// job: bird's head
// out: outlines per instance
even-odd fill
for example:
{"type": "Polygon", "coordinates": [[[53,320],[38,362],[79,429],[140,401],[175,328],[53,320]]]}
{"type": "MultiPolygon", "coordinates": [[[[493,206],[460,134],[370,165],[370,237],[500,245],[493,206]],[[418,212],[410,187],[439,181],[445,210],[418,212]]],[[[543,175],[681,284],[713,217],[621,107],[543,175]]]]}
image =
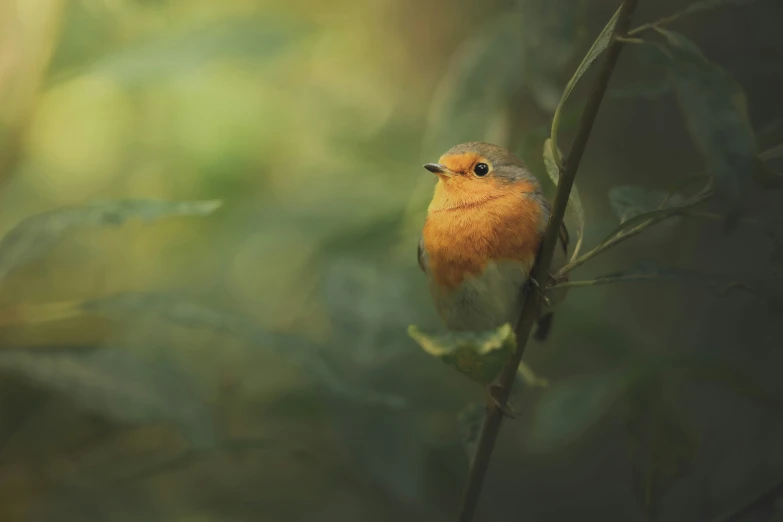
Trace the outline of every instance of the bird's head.
{"type": "Polygon", "coordinates": [[[478,142],[468,142],[453,147],[443,154],[437,163],[427,163],[423,167],[439,177],[429,212],[478,207],[487,202],[515,194],[540,192],[540,186],[536,178],[526,168],[522,161],[514,154],[500,147],[488,143],[478,142]]]}

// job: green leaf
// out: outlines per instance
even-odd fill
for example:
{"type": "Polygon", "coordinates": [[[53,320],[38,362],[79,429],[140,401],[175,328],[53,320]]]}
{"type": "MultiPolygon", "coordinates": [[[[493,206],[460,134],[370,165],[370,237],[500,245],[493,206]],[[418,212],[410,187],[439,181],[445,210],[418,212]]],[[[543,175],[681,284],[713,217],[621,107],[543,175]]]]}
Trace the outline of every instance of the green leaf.
{"type": "Polygon", "coordinates": [[[660,266],[652,262],[643,261],[628,269],[597,277],[593,280],[587,281],[582,285],[577,282],[572,286],[588,286],[626,282],[663,281],[668,280],[698,283],[706,286],[726,288],[737,278],[726,274],[710,274],[684,268],[660,266]]]}
{"type": "Polygon", "coordinates": [[[608,413],[625,391],[629,382],[627,374],[623,372],[610,373],[572,379],[556,383],[543,392],[534,410],[532,420],[532,428],[528,441],[528,446],[531,451],[538,452],[554,451],[575,442],[599,422],[608,413]]]}
{"type": "Polygon", "coordinates": [[[670,194],[660,201],[656,210],[639,213],[634,213],[638,209],[650,208],[650,203],[656,200],[656,195],[641,196],[642,192],[637,190],[621,190],[615,192],[615,197],[622,195],[623,199],[619,199],[612,205],[623,209],[623,213],[629,213],[634,215],[626,215],[625,220],[616,228],[599,244],[598,248],[619,236],[629,233],[637,227],[652,221],[656,223],[684,213],[702,202],[700,194],[683,201],[676,193],[670,194]],[[679,202],[678,206],[670,203],[672,200],[679,202]],[[626,204],[633,199],[634,205],[626,204]]]}
{"type": "Polygon", "coordinates": [[[516,339],[513,329],[508,323],[496,329],[484,332],[454,332],[433,336],[422,333],[414,326],[409,326],[408,333],[427,353],[440,359],[445,363],[471,379],[485,386],[489,385],[501,372],[504,366],[508,361],[516,345],[516,339]]]}
{"type": "Polygon", "coordinates": [[[499,15],[477,29],[476,33],[457,49],[436,89],[428,116],[425,137],[426,147],[441,153],[456,144],[468,141],[492,141],[503,147],[502,139],[490,137],[492,124],[497,122],[497,114],[506,114],[508,101],[521,87],[524,68],[524,51],[521,32],[522,20],[519,11],[510,11],[499,15]]]}
{"type": "Polygon", "coordinates": [[[172,32],[168,31],[160,36],[146,36],[142,41],[131,44],[126,48],[109,54],[86,66],[64,71],[55,76],[52,83],[62,82],[78,75],[95,73],[108,76],[124,83],[134,83],[154,80],[163,76],[180,73],[217,59],[232,58],[263,60],[275,56],[310,33],[310,29],[290,20],[279,18],[238,17],[216,21],[206,25],[172,32]]]}
{"type": "Polygon", "coordinates": [[[83,408],[118,423],[132,425],[163,422],[177,425],[195,448],[210,448],[216,440],[210,414],[205,402],[200,399],[188,375],[162,356],[154,360],[144,359],[128,351],[107,347],[88,354],[62,354],[16,351],[0,351],[0,369],[23,377],[40,387],[66,396],[83,408]]]}
{"type": "Polygon", "coordinates": [[[120,200],[118,201],[91,204],[79,207],[62,208],[29,217],[21,221],[0,240],[0,281],[6,277],[20,266],[45,254],[67,233],[74,229],[93,226],[116,226],[134,218],[149,222],[171,216],[205,216],[211,214],[221,205],[221,201],[188,201],[120,200]]]}
{"type": "Polygon", "coordinates": [[[484,420],[486,412],[486,408],[483,404],[476,402],[470,402],[464,409],[460,411],[457,418],[460,430],[462,440],[468,459],[472,459],[475,452],[482,424],[484,420]]]}
{"type": "Polygon", "coordinates": [[[686,200],[681,194],[672,194],[662,191],[638,186],[624,185],[614,187],[609,190],[610,205],[621,224],[640,215],[664,208],[680,207],[686,200]]]}
{"type": "MultiPolygon", "coordinates": [[[[576,185],[574,182],[569,197],[569,201],[570,205],[568,207],[574,215],[578,227],[577,232],[577,239],[572,254],[572,259],[575,259],[579,251],[584,236],[585,224],[585,215],[580,195],[576,185]]],[[[546,139],[544,143],[543,153],[544,163],[547,173],[553,183],[557,186],[559,182],[560,170],[553,154],[554,147],[552,145],[551,139],[546,139]]]]}
{"type": "Polygon", "coordinates": [[[382,393],[352,385],[336,373],[324,359],[319,347],[298,336],[271,332],[261,327],[249,318],[237,313],[221,310],[196,303],[175,295],[159,293],[126,293],[83,302],[82,308],[86,311],[125,321],[130,321],[144,317],[154,317],[189,328],[209,328],[243,338],[258,346],[302,365],[318,382],[335,395],[357,402],[399,409],[405,405],[404,397],[382,393]]]}
{"type": "Polygon", "coordinates": [[[566,101],[574,89],[580,79],[598,57],[609,45],[615,27],[619,17],[620,9],[619,7],[586,54],[576,71],[567,84],[562,96],[553,116],[551,134],[551,143],[552,155],[557,165],[562,165],[562,158],[557,147],[557,135],[559,127],[560,114],[566,101]]]}
{"type": "Polygon", "coordinates": [[[548,113],[554,113],[563,91],[562,72],[572,61],[575,51],[581,43],[588,2],[584,0],[517,0],[524,25],[524,30],[520,31],[525,49],[524,73],[525,77],[525,88],[540,108],[548,113]]]}
{"type": "Polygon", "coordinates": [[[538,376],[529,365],[528,366],[523,360],[519,365],[517,371],[517,375],[528,388],[547,388],[549,385],[549,380],[543,377],[538,376]]]}
{"type": "Polygon", "coordinates": [[[694,2],[684,9],[671,17],[678,19],[687,16],[710,10],[727,6],[738,6],[750,4],[758,0],[703,0],[698,2],[694,2]]]}
{"type": "Polygon", "coordinates": [[[707,60],[693,43],[681,34],[669,30],[657,29],[666,39],[665,52],[671,57],[671,69],[674,74],[676,91],[680,108],[686,120],[691,136],[704,158],[708,174],[713,178],[717,195],[726,206],[730,218],[735,218],[743,209],[747,199],[751,182],[758,167],[757,159],[758,153],[755,135],[748,117],[746,96],[740,85],[719,66],[707,60]]]}

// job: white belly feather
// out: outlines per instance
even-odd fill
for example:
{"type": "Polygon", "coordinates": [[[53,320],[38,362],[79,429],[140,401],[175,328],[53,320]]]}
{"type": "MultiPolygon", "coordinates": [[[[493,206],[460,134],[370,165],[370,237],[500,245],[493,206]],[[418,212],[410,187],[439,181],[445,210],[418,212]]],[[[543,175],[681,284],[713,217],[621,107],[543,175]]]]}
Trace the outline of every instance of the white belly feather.
{"type": "Polygon", "coordinates": [[[429,286],[437,311],[449,330],[469,330],[476,331],[493,329],[507,322],[514,326],[519,317],[524,297],[523,293],[528,275],[522,263],[511,261],[490,262],[480,276],[466,278],[457,289],[447,292],[437,287],[429,276],[429,286]]]}

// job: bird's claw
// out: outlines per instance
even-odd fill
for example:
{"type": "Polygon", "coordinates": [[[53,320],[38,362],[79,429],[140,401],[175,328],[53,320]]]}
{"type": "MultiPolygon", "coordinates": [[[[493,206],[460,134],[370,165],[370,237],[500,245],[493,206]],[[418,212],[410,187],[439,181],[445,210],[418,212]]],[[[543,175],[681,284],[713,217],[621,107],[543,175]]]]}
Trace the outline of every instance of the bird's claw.
{"type": "Polygon", "coordinates": [[[500,390],[503,388],[498,384],[489,384],[486,389],[488,401],[488,407],[491,408],[493,407],[498,409],[505,417],[512,418],[516,418],[517,412],[511,404],[507,403],[504,405],[498,400],[492,390],[500,390]]]}
{"type": "MultiPolygon", "coordinates": [[[[531,276],[530,281],[533,286],[534,286],[541,297],[545,305],[548,306],[550,305],[550,301],[541,285],[538,280],[531,276]]],[[[552,277],[550,274],[550,278],[552,277]]]]}

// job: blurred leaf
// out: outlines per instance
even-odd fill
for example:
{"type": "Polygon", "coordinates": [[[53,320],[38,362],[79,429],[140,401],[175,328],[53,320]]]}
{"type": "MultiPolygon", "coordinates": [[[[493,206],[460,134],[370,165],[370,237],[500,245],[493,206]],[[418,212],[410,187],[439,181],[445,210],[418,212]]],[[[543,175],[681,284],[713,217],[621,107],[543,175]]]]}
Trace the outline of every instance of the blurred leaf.
{"type": "Polygon", "coordinates": [[[383,394],[367,389],[352,385],[335,373],[323,358],[319,347],[297,335],[271,332],[261,327],[251,319],[234,312],[229,312],[198,304],[174,295],[147,293],[127,293],[83,302],[82,308],[86,311],[101,314],[121,320],[126,321],[141,317],[157,317],[190,328],[210,328],[244,338],[256,345],[302,365],[320,383],[336,395],[354,401],[394,408],[405,406],[405,401],[401,396],[383,394]]]}
{"type": "Polygon", "coordinates": [[[484,332],[452,332],[434,336],[430,336],[421,332],[414,326],[409,326],[408,333],[427,353],[440,359],[445,363],[471,379],[485,386],[489,385],[501,372],[511,355],[516,345],[516,339],[513,329],[508,323],[496,329],[484,332]]]}
{"type": "Polygon", "coordinates": [[[525,58],[522,39],[522,19],[518,11],[503,12],[478,29],[476,33],[458,48],[448,65],[443,77],[437,86],[428,116],[425,142],[428,148],[442,152],[454,145],[468,141],[486,141],[495,115],[506,112],[509,100],[522,85],[525,58]]]}
{"type": "Polygon", "coordinates": [[[637,497],[651,519],[656,519],[661,499],[687,470],[696,452],[697,442],[692,430],[680,415],[676,412],[674,399],[664,376],[640,383],[627,398],[628,415],[626,422],[629,439],[637,497]]]}
{"type": "Polygon", "coordinates": [[[530,388],[547,388],[549,385],[549,380],[543,377],[539,377],[533,370],[532,368],[522,361],[518,367],[517,372],[517,376],[530,388]]]}
{"type": "Polygon", "coordinates": [[[633,282],[675,280],[687,282],[696,282],[709,286],[727,288],[735,281],[737,277],[727,274],[710,274],[688,269],[676,267],[664,267],[648,261],[642,261],[628,269],[597,277],[588,281],[575,281],[567,283],[566,286],[590,286],[623,282],[633,282]]]}
{"type": "Polygon", "coordinates": [[[53,79],[54,84],[81,74],[96,73],[109,76],[121,82],[127,83],[153,80],[165,75],[176,74],[220,58],[267,59],[279,53],[308,34],[310,29],[278,17],[238,17],[217,21],[205,26],[180,30],[174,33],[168,32],[158,37],[145,37],[143,41],[119,51],[109,54],[89,65],[61,73],[53,79]]]}
{"type": "Polygon", "coordinates": [[[783,398],[769,390],[759,382],[752,369],[755,364],[751,361],[745,362],[721,358],[716,356],[701,355],[676,357],[667,365],[670,371],[675,372],[678,377],[690,380],[700,380],[719,385],[737,395],[779,414],[783,414],[783,398]]]}
{"type": "Polygon", "coordinates": [[[563,70],[570,64],[576,50],[584,36],[584,19],[588,3],[584,0],[517,0],[525,28],[521,33],[525,54],[524,69],[525,79],[525,88],[539,106],[548,113],[554,113],[563,91],[562,82],[563,70]]]}
{"type": "Polygon", "coordinates": [[[28,217],[20,222],[0,240],[0,281],[22,265],[43,255],[59,241],[62,236],[73,229],[92,226],[109,226],[122,225],[125,221],[135,218],[150,222],[166,217],[177,216],[203,216],[211,214],[221,205],[220,201],[189,201],[182,202],[146,200],[121,200],[111,202],[90,204],[85,206],[63,208],[28,217]]]}
{"type": "Polygon", "coordinates": [[[616,372],[572,379],[556,383],[544,391],[535,408],[532,420],[532,429],[528,442],[529,449],[536,452],[545,452],[554,451],[575,442],[602,419],[616,403],[628,386],[629,380],[626,374],[616,372]]]}
{"type": "Polygon", "coordinates": [[[464,409],[460,411],[457,418],[460,429],[461,437],[467,457],[470,461],[475,453],[476,447],[480,433],[482,424],[484,420],[486,411],[486,406],[477,402],[470,402],[464,409]]]}
{"type": "Polygon", "coordinates": [[[84,355],[72,354],[48,354],[14,351],[0,352],[0,369],[19,375],[42,387],[66,396],[82,407],[115,422],[135,425],[158,422],[171,422],[177,425],[194,446],[200,448],[209,448],[216,442],[209,410],[205,404],[199,400],[187,375],[169,361],[161,357],[154,360],[145,360],[125,350],[107,348],[84,355]]]}
{"type": "Polygon", "coordinates": [[[757,0],[703,0],[690,4],[689,6],[668,18],[678,19],[683,17],[726,6],[737,6],[746,5],[754,2],[757,0]]]}
{"type": "Polygon", "coordinates": [[[613,189],[614,193],[610,189],[610,197],[614,194],[615,200],[612,204],[613,208],[620,210],[625,217],[624,221],[603,239],[598,248],[619,236],[630,232],[637,227],[642,225],[649,221],[659,222],[674,216],[680,215],[701,202],[698,195],[690,199],[681,200],[676,193],[668,195],[669,201],[662,198],[655,210],[639,213],[635,211],[647,208],[658,197],[654,194],[643,195],[646,189],[639,190],[635,188],[625,189],[613,189]],[[681,203],[677,205],[668,203],[673,199],[681,203]]]}
{"type": "Polygon", "coordinates": [[[619,7],[592,45],[585,56],[572,77],[567,84],[553,117],[552,124],[550,149],[556,165],[562,165],[562,158],[558,149],[557,132],[558,134],[560,115],[566,101],[574,89],[579,80],[585,73],[596,59],[608,46],[620,13],[619,7]]]}
{"type": "MultiPolygon", "coordinates": [[[[569,197],[569,201],[570,205],[568,207],[574,215],[578,225],[576,242],[572,252],[572,259],[575,259],[580,249],[582,241],[584,237],[585,221],[584,211],[580,195],[576,185],[574,182],[569,197]]],[[[557,186],[559,182],[560,170],[552,154],[554,147],[552,146],[551,139],[547,138],[544,143],[543,153],[544,163],[547,173],[552,181],[557,186]]]]}
{"type": "Polygon", "coordinates": [[[78,301],[69,301],[46,303],[32,305],[30,304],[23,304],[8,308],[0,309],[0,326],[16,324],[24,324],[31,325],[69,319],[83,315],[82,302],[78,301]]]}
{"type": "Polygon", "coordinates": [[[686,201],[682,195],[676,193],[671,195],[663,191],[637,186],[624,185],[613,187],[609,190],[609,197],[611,206],[618,219],[623,223],[640,215],[664,208],[678,207],[686,201]]]}
{"type": "Polygon", "coordinates": [[[736,218],[745,205],[751,181],[755,173],[758,153],[754,132],[748,117],[746,96],[740,85],[719,66],[707,60],[693,43],[681,34],[663,29],[657,30],[666,37],[667,44],[665,50],[670,57],[679,104],[694,140],[705,160],[708,174],[714,179],[717,194],[727,207],[729,218],[736,218]]]}

